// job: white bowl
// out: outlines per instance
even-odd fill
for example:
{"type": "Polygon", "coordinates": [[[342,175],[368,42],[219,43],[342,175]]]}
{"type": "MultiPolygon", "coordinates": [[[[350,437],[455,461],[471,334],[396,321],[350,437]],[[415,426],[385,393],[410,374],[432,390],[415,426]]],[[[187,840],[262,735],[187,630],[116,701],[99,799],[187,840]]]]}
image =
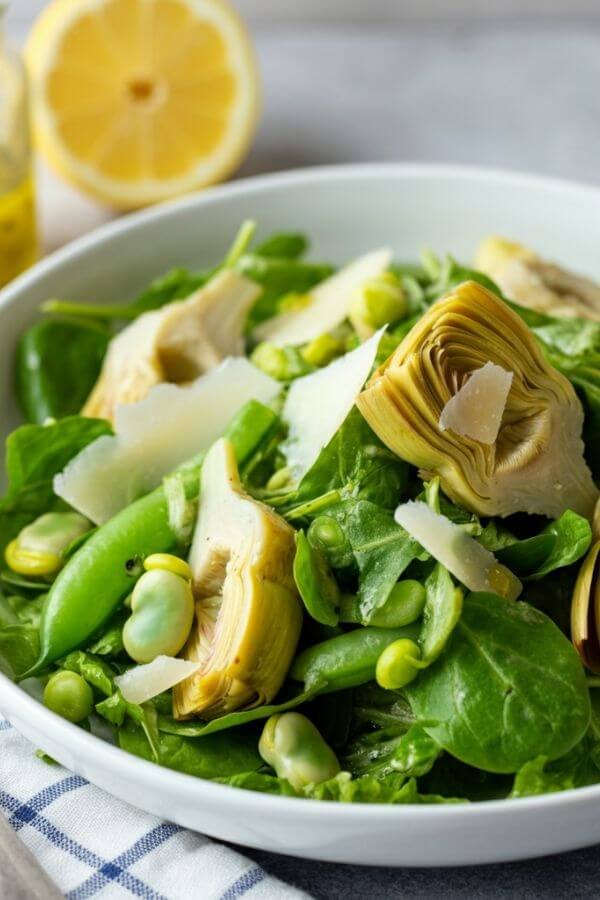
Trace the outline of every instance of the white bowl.
{"type": "MultiPolygon", "coordinates": [[[[0,294],[0,426],[5,432],[18,421],[12,395],[12,356],[17,335],[34,319],[39,303],[50,296],[91,301],[126,298],[173,265],[201,266],[219,258],[242,219],[256,218],[262,234],[280,230],[302,230],[310,236],[313,257],[340,262],[383,244],[390,244],[399,258],[411,260],[424,245],[469,261],[480,238],[491,231],[517,239],[592,276],[599,276],[600,190],[522,175],[466,168],[408,165],[376,165],[307,170],[251,179],[122,219],[76,242],[33,268],[0,294]]],[[[274,797],[218,785],[164,769],[131,756],[57,717],[0,674],[0,709],[19,731],[55,759],[116,796],[150,812],[215,837],[263,849],[324,860],[367,864],[437,866],[505,861],[568,850],[600,842],[600,786],[527,799],[438,806],[347,805],[274,797]]]]}

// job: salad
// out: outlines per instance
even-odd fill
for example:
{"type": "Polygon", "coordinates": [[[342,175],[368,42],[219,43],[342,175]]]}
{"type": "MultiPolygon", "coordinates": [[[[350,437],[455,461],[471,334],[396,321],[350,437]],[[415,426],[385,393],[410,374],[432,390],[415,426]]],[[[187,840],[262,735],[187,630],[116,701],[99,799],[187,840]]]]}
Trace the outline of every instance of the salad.
{"type": "Polygon", "coordinates": [[[600,287],[500,237],[483,240],[472,269],[427,251],[416,264],[403,264],[386,248],[375,249],[341,267],[306,260],[307,240],[301,234],[277,234],[259,243],[247,221],[220,262],[203,271],[172,270],[131,303],[83,304],[50,298],[39,320],[20,337],[15,359],[15,388],[25,421],[6,441],[7,490],[0,502],[0,662],[1,670],[75,725],[113,739],[125,751],[193,776],[272,794],[343,802],[438,803],[520,797],[600,783],[600,521],[596,481],[600,475],[600,287]]]}

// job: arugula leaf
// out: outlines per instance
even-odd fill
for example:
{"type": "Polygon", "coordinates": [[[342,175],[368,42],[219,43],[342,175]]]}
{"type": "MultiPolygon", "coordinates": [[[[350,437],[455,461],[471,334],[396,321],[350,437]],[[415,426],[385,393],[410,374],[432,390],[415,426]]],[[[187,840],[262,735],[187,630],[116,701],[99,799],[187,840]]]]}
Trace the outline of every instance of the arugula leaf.
{"type": "Polygon", "coordinates": [[[261,285],[263,290],[250,312],[246,326],[247,333],[251,333],[257,325],[280,312],[280,300],[288,294],[295,293],[305,293],[321,281],[333,274],[334,268],[328,264],[303,262],[291,257],[278,257],[255,252],[244,254],[236,264],[236,269],[242,274],[261,285]]]}
{"type": "Polygon", "coordinates": [[[582,737],[590,722],[590,700],[583,669],[573,646],[552,621],[525,602],[509,603],[492,594],[476,593],[465,598],[462,615],[442,656],[404,689],[414,714],[439,745],[465,763],[492,772],[515,772],[527,762],[542,754],[552,759],[565,755],[582,737]]]}
{"type": "Polygon", "coordinates": [[[385,603],[394,585],[412,561],[422,554],[422,548],[394,520],[392,513],[366,500],[350,501],[345,504],[343,527],[350,543],[359,571],[359,581],[358,598],[362,621],[368,623],[371,615],[385,603]]]}
{"type": "Polygon", "coordinates": [[[394,508],[406,488],[409,468],[381,443],[357,409],[353,408],[336,433],[301,480],[297,488],[284,494],[267,497],[269,503],[279,509],[290,520],[310,518],[347,497],[366,500],[387,509],[394,508]]]}
{"type": "Polygon", "coordinates": [[[17,346],[16,365],[16,395],[25,418],[29,422],[41,424],[48,418],[59,418],[78,413],[84,404],[95,383],[100,371],[110,336],[106,330],[92,323],[55,319],[48,319],[38,322],[23,333],[17,346]]]}
{"type": "Polygon", "coordinates": [[[53,494],[52,479],[80,451],[99,436],[112,433],[110,426],[106,421],[72,416],[46,426],[28,425],[20,427],[9,436],[6,443],[6,466],[9,486],[7,492],[0,502],[0,553],[4,551],[7,543],[26,525],[43,513],[56,509],[64,508],[64,504],[53,494]]]}
{"type": "MultiPolygon", "coordinates": [[[[257,742],[255,733],[237,731],[233,733],[223,732],[207,736],[199,741],[177,735],[160,732],[158,736],[157,752],[160,765],[194,776],[210,779],[220,778],[260,770],[264,764],[256,748],[257,742]]],[[[118,729],[119,746],[126,751],[148,760],[152,760],[152,752],[143,731],[133,722],[126,720],[123,726],[118,729]]]]}

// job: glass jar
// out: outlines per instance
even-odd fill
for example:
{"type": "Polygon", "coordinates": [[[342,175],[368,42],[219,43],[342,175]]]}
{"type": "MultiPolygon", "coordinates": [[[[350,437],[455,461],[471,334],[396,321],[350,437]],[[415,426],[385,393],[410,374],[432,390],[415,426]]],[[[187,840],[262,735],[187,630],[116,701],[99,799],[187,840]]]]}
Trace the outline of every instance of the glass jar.
{"type": "Polygon", "coordinates": [[[34,262],[37,255],[37,243],[34,188],[29,123],[29,110],[26,72],[19,54],[5,42],[4,29],[5,4],[0,3],[0,285],[4,285],[34,262]]]}

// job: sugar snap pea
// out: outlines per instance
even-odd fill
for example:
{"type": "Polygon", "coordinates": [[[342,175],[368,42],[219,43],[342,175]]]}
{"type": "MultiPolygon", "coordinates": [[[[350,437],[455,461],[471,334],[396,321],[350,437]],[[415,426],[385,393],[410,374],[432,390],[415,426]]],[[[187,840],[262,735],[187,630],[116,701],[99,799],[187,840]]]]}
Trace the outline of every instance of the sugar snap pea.
{"type": "Polygon", "coordinates": [[[398,629],[369,627],[360,628],[335,637],[306,649],[295,659],[290,675],[294,680],[303,682],[307,690],[317,688],[326,693],[364,684],[374,679],[377,661],[379,657],[388,645],[399,639],[417,640],[419,632],[419,625],[411,625],[398,629]]]}
{"type": "MultiPolygon", "coordinates": [[[[68,562],[52,586],[45,603],[40,626],[40,654],[36,664],[26,673],[28,677],[42,671],[51,663],[75,649],[84,646],[111,617],[121,602],[132,590],[143,558],[154,553],[169,552],[175,549],[178,541],[169,524],[168,506],[162,485],[124,509],[96,531],[68,562]]],[[[237,415],[225,433],[233,443],[239,464],[243,463],[277,426],[278,418],[269,408],[251,400],[237,415]]],[[[198,492],[201,460],[197,460],[194,464],[185,468],[186,490],[198,492]]]]}

